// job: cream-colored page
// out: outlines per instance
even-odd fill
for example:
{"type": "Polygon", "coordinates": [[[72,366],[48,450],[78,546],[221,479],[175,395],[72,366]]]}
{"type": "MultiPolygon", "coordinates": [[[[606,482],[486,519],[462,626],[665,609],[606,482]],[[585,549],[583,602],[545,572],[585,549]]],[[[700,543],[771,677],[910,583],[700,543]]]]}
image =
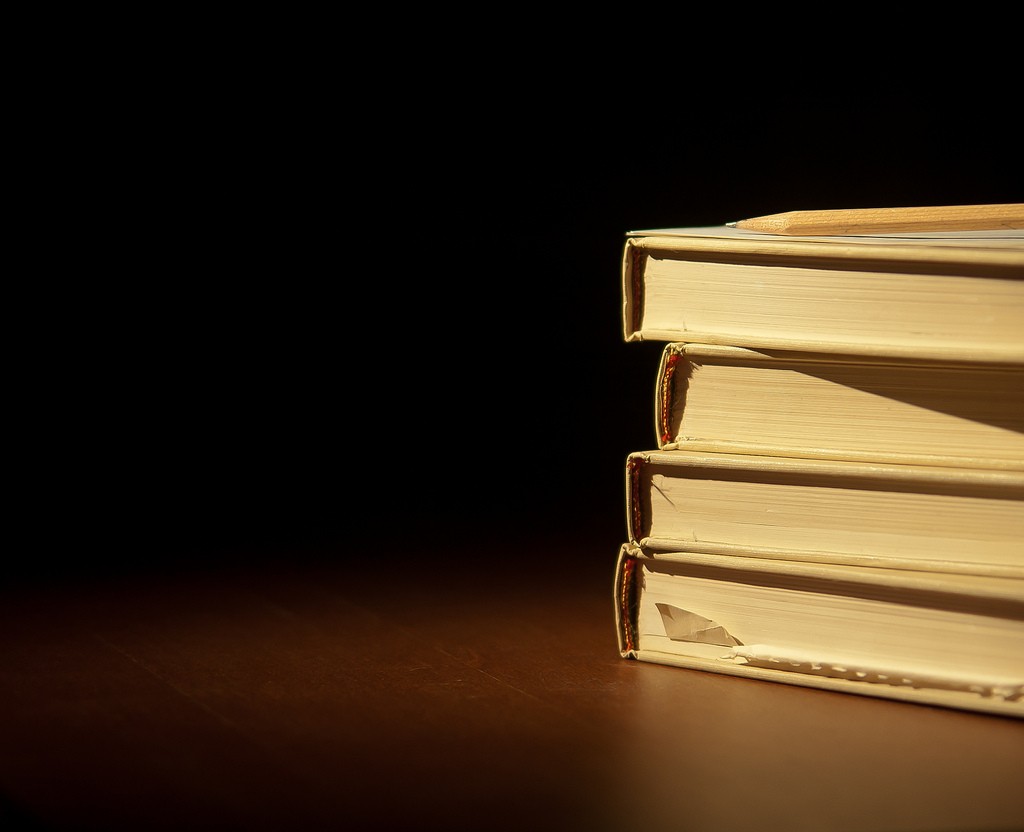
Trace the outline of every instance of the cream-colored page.
{"type": "Polygon", "coordinates": [[[843,661],[879,672],[882,668],[921,679],[944,680],[946,686],[969,682],[1024,688],[1024,620],[900,603],[900,594],[893,591],[891,600],[788,589],[697,577],[666,574],[651,568],[643,569],[644,595],[637,621],[641,649],[725,661],[755,661],[772,656],[839,665],[843,661]],[[688,632],[674,625],[677,619],[688,620],[681,612],[706,620],[718,644],[708,643],[702,631],[688,632]]]}
{"type": "Polygon", "coordinates": [[[673,376],[671,431],[677,447],[699,443],[751,448],[762,452],[884,461],[888,457],[936,461],[949,460],[962,465],[1024,467],[1024,372],[985,367],[976,369],[830,363],[716,363],[696,357],[673,376]]]}
{"type": "Polygon", "coordinates": [[[828,351],[921,355],[949,359],[977,357],[988,360],[1024,361],[1024,282],[985,277],[956,279],[917,274],[824,269],[781,269],[763,265],[690,261],[651,256],[646,261],[643,298],[643,330],[654,340],[705,341],[712,344],[783,349],[797,345],[828,351]]]}

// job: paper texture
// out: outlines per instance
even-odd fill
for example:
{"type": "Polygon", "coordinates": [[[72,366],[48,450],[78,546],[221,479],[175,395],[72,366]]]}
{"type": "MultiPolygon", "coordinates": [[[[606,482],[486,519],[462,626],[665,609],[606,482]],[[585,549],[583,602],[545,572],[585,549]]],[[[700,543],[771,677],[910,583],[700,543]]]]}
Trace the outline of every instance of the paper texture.
{"type": "Polygon", "coordinates": [[[654,400],[655,436],[660,450],[683,449],[764,455],[965,467],[1024,469],[1024,366],[890,360],[753,350],[731,347],[676,342],[666,344],[658,366],[654,400]]]}
{"type": "Polygon", "coordinates": [[[622,259],[622,320],[624,340],[685,341],[741,347],[889,357],[1024,363],[1024,279],[1024,238],[981,239],[799,238],[752,234],[731,229],[676,229],[656,237],[634,232],[626,238],[622,259]]]}
{"type": "Polygon", "coordinates": [[[666,665],[822,689],[1024,718],[1024,651],[1018,649],[1024,636],[1024,580],[957,575],[950,576],[895,570],[804,564],[687,553],[666,553],[652,557],[629,543],[621,545],[616,563],[615,594],[616,624],[622,656],[666,665]],[[653,590],[644,575],[677,570],[683,578],[683,596],[669,603],[664,588],[653,590]],[[783,641],[741,643],[744,629],[756,632],[800,634],[797,643],[783,635],[783,641]],[[721,580],[725,589],[716,606],[732,623],[705,614],[721,580]],[[742,597],[764,598],[760,603],[737,606],[729,598],[738,590],[742,597]],[[859,628],[846,623],[844,609],[858,609],[859,628]],[[661,629],[663,636],[648,643],[647,628],[661,629]],[[965,661],[973,644],[985,653],[965,661]],[[871,644],[886,648],[875,657],[871,644]],[[999,650],[1000,643],[1017,646],[999,650]],[[896,628],[884,636],[886,626],[896,628]]]}
{"type": "Polygon", "coordinates": [[[699,550],[709,547],[778,554],[779,558],[843,563],[888,564],[895,568],[938,569],[981,574],[1008,574],[1024,577],[1024,510],[1024,471],[968,469],[670,450],[632,453],[626,459],[626,511],[628,540],[649,550],[699,550]]]}

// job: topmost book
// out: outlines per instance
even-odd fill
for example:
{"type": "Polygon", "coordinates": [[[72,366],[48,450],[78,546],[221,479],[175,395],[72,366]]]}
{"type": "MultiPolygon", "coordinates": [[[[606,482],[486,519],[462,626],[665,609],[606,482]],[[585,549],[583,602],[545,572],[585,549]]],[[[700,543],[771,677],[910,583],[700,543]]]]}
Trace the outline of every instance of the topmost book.
{"type": "Polygon", "coordinates": [[[1024,229],[882,233],[847,233],[837,237],[756,232],[732,224],[712,227],[655,229],[627,232],[622,264],[624,339],[700,343],[752,348],[906,358],[1024,364],[1024,229]]]}

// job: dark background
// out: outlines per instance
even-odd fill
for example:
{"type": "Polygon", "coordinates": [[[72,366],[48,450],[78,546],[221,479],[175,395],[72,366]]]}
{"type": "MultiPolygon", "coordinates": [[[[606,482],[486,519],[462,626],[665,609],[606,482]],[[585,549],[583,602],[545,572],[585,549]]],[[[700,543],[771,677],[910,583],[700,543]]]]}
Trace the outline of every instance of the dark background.
{"type": "Polygon", "coordinates": [[[250,562],[430,557],[454,547],[481,558],[510,546],[525,558],[576,536],[570,555],[608,573],[624,532],[622,466],[626,452],[653,446],[653,381],[660,345],[623,343],[620,319],[619,258],[627,230],[711,224],[793,209],[1024,201],[1015,114],[978,107],[783,105],[755,94],[647,103],[642,97],[518,84],[460,96],[432,87],[365,87],[349,79],[285,85],[250,82],[182,98],[159,88],[137,103],[132,132],[97,141],[105,173],[87,178],[109,198],[83,253],[91,264],[39,341],[61,340],[49,372],[36,381],[52,404],[38,409],[48,437],[28,445],[38,458],[25,489],[39,516],[16,571],[31,579],[66,580],[132,570],[204,569],[250,562]]]}
{"type": "Polygon", "coordinates": [[[612,630],[611,584],[614,559],[624,534],[624,456],[653,444],[653,382],[660,345],[622,342],[619,257],[629,229],[714,224],[785,209],[1024,201],[1016,88],[997,90],[995,30],[936,42],[942,56],[899,72],[885,58],[911,53],[897,27],[859,38],[856,60],[830,53],[837,33],[816,28],[827,54],[787,71],[781,29],[815,40],[783,19],[768,39],[726,10],[732,49],[711,20],[675,29],[619,9],[607,43],[592,32],[593,8],[567,28],[522,8],[345,8],[330,18],[273,8],[59,16],[12,74],[8,296],[9,544],[4,552],[0,827],[38,819],[30,828],[130,828],[252,820],[264,828],[309,828],[277,821],[290,814],[324,822],[414,818],[406,827],[475,828],[478,811],[543,827],[543,809],[595,812],[619,803],[672,814],[695,797],[700,817],[759,817],[793,803],[793,817],[858,817],[844,794],[869,795],[868,816],[890,820],[1011,814],[1000,775],[1014,737],[1001,726],[838,702],[779,685],[767,691],[700,673],[684,680],[619,661],[612,630]],[[955,47],[976,44],[986,100],[975,99],[955,47]],[[647,721],[672,702],[667,731],[647,721]],[[902,750],[887,768],[876,749],[887,744],[902,750]],[[754,797],[733,807],[736,782],[754,797]]]}

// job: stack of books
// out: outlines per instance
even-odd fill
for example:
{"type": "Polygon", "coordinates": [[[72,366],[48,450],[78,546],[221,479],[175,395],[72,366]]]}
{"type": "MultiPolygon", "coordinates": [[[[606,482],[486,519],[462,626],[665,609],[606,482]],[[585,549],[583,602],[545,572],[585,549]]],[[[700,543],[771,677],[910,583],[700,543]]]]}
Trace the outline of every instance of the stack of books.
{"type": "Polygon", "coordinates": [[[629,453],[625,465],[626,538],[616,560],[614,602],[620,653],[628,658],[753,678],[1002,715],[1024,716],[1024,234],[1019,217],[1006,228],[785,230],[750,230],[732,225],[629,232],[622,262],[624,340],[665,342],[659,366],[652,369],[654,432],[650,449],[629,453]]]}

